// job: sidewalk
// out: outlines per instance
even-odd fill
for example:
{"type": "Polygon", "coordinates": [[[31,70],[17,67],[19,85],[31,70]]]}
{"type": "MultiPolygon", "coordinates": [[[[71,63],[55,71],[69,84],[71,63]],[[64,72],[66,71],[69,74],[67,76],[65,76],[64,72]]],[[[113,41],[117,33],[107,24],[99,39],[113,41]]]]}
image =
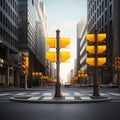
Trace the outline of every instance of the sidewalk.
{"type": "Polygon", "coordinates": [[[63,89],[62,93],[62,97],[54,97],[54,91],[46,90],[47,91],[42,91],[38,93],[38,91],[35,95],[35,93],[31,95],[32,94],[23,95],[19,95],[13,96],[9,99],[12,101],[21,102],[38,103],[58,103],[56,104],[63,103],[87,103],[102,102],[106,102],[111,100],[111,98],[107,96],[102,96],[94,97],[91,95],[81,94],[80,92],[72,91],[64,91],[63,89]]]}

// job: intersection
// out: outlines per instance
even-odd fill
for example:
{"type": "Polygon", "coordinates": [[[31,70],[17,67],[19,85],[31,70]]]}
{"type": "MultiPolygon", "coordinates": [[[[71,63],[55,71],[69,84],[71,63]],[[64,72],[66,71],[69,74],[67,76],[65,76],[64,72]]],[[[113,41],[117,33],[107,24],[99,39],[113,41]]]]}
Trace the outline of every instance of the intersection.
{"type": "Polygon", "coordinates": [[[54,90],[53,88],[49,88],[43,89],[44,90],[37,88],[39,89],[31,89],[27,91],[21,90],[8,90],[6,91],[4,90],[0,92],[0,102],[7,99],[8,100],[20,102],[24,102],[39,103],[84,103],[99,102],[112,101],[116,101],[114,100],[120,101],[120,92],[115,88],[101,88],[100,95],[100,97],[96,97],[98,98],[92,96],[92,88],[64,88],[63,86],[62,91],[62,97],[54,97],[54,90]]]}

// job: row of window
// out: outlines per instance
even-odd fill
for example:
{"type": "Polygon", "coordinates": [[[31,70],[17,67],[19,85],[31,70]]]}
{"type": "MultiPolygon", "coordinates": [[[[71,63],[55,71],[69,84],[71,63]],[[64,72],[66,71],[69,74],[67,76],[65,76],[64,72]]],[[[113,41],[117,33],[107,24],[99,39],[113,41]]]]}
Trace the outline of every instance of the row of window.
{"type": "Polygon", "coordinates": [[[14,8],[15,10],[13,10],[11,6],[10,7],[10,3],[9,5],[5,0],[1,0],[0,2],[0,6],[4,9],[2,10],[5,10],[6,14],[8,14],[11,19],[17,24],[18,22],[18,18],[16,14],[16,13],[18,10],[15,9],[18,9],[16,2],[15,3],[16,8],[14,8]],[[15,11],[16,11],[16,12],[15,12],[15,11]]]}
{"type": "Polygon", "coordinates": [[[101,26],[100,21],[96,22],[92,27],[89,23],[88,26],[88,30],[89,32],[94,31],[95,28],[99,28],[99,32],[109,32],[107,33],[112,35],[112,20],[111,20],[106,24],[102,24],[101,26]]]}
{"type": "Polygon", "coordinates": [[[0,26],[0,34],[2,39],[6,41],[6,42],[10,44],[16,48],[18,48],[18,42],[15,38],[11,36],[11,34],[6,31],[2,28],[0,26]]]}
{"type": "Polygon", "coordinates": [[[95,7],[100,5],[98,4],[101,4],[101,2],[104,2],[106,8],[109,2],[110,3],[113,1],[111,0],[89,0],[87,1],[88,3],[88,7],[89,9],[92,5],[92,3],[93,5],[95,1],[95,7]]]}
{"type": "MultiPolygon", "coordinates": [[[[103,0],[102,2],[98,8],[94,7],[96,6],[96,0],[95,2],[89,10],[88,14],[88,18],[90,18],[92,15],[97,14],[96,18],[97,17],[98,18],[104,11],[105,13],[106,8],[107,9],[104,5],[104,4],[103,0]],[[96,13],[95,14],[95,12],[96,12],[96,13]]],[[[110,17],[112,17],[112,5],[110,5],[108,9],[109,9],[110,13],[110,17]]]]}
{"type": "Polygon", "coordinates": [[[7,5],[8,3],[6,2],[10,2],[9,3],[15,10],[16,11],[18,12],[17,0],[0,0],[0,5],[6,10],[7,9],[7,5]]]}
{"type": "Polygon", "coordinates": [[[18,35],[18,31],[16,27],[14,27],[16,26],[12,24],[8,18],[7,20],[7,18],[1,11],[0,14],[0,23],[1,23],[9,30],[16,36],[18,35]]]}

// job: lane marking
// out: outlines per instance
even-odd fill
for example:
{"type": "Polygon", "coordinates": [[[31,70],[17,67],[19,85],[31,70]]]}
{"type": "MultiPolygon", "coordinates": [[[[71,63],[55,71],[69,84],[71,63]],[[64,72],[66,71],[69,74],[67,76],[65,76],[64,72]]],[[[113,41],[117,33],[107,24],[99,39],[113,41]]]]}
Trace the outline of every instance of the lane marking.
{"type": "Polygon", "coordinates": [[[31,97],[26,100],[37,100],[41,98],[39,97],[31,97]]]}
{"type": "Polygon", "coordinates": [[[37,95],[41,93],[39,92],[35,92],[31,93],[33,95],[37,95]]]}
{"type": "Polygon", "coordinates": [[[68,93],[62,93],[62,96],[70,96],[70,94],[68,93]]]}
{"type": "Polygon", "coordinates": [[[19,95],[17,96],[21,95],[25,95],[27,93],[18,93],[13,95],[19,95]]]}
{"type": "Polygon", "coordinates": [[[52,94],[52,92],[47,92],[43,94],[41,95],[43,96],[51,96],[52,94]]]}
{"type": "Polygon", "coordinates": [[[120,94],[118,93],[109,93],[110,95],[119,96],[120,96],[120,94]]]}
{"type": "Polygon", "coordinates": [[[5,94],[0,94],[0,96],[5,96],[13,94],[11,93],[3,93],[5,94]]]}
{"type": "Polygon", "coordinates": [[[91,98],[89,97],[79,97],[83,100],[91,100],[91,98]]]}
{"type": "Polygon", "coordinates": [[[65,97],[65,100],[75,100],[75,98],[73,97],[65,97]]]}
{"type": "Polygon", "coordinates": [[[74,95],[77,96],[83,96],[83,94],[81,94],[78,92],[74,92],[74,95]]]}
{"type": "Polygon", "coordinates": [[[42,100],[52,100],[54,98],[52,97],[46,97],[42,98],[42,100]]]}

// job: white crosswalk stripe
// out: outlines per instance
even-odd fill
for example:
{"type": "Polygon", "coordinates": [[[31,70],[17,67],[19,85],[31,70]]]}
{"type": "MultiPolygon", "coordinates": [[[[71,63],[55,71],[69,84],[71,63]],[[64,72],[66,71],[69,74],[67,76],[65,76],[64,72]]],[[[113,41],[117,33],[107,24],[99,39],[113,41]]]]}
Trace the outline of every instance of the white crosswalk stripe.
{"type": "Polygon", "coordinates": [[[31,97],[26,100],[37,100],[41,98],[39,97],[31,97]]]}
{"type": "Polygon", "coordinates": [[[17,96],[18,95],[18,96],[21,95],[25,95],[27,93],[17,93],[17,94],[13,94],[17,96]]]}
{"type": "Polygon", "coordinates": [[[11,95],[11,93],[2,93],[4,94],[0,94],[0,96],[4,96],[11,95]]]}
{"type": "Polygon", "coordinates": [[[35,92],[31,93],[31,95],[37,95],[41,93],[39,92],[35,92]]]}
{"type": "Polygon", "coordinates": [[[52,94],[52,92],[45,92],[45,93],[41,95],[43,96],[51,96],[52,94]]]}
{"type": "Polygon", "coordinates": [[[54,98],[52,97],[43,97],[42,100],[52,100],[54,98]]]}
{"type": "Polygon", "coordinates": [[[109,93],[110,95],[119,96],[120,96],[120,94],[118,93],[109,93]]]}
{"type": "Polygon", "coordinates": [[[89,97],[80,97],[80,99],[85,100],[91,100],[91,98],[89,97]]]}
{"type": "Polygon", "coordinates": [[[83,96],[83,94],[81,94],[78,92],[74,92],[74,95],[77,96],[83,96]]]}
{"type": "Polygon", "coordinates": [[[100,93],[101,96],[106,96],[108,95],[104,93],[100,93]]]}
{"type": "Polygon", "coordinates": [[[65,100],[75,100],[75,98],[73,97],[65,97],[65,100]]]}
{"type": "Polygon", "coordinates": [[[70,94],[68,93],[62,93],[62,96],[70,96],[70,94]]]}

